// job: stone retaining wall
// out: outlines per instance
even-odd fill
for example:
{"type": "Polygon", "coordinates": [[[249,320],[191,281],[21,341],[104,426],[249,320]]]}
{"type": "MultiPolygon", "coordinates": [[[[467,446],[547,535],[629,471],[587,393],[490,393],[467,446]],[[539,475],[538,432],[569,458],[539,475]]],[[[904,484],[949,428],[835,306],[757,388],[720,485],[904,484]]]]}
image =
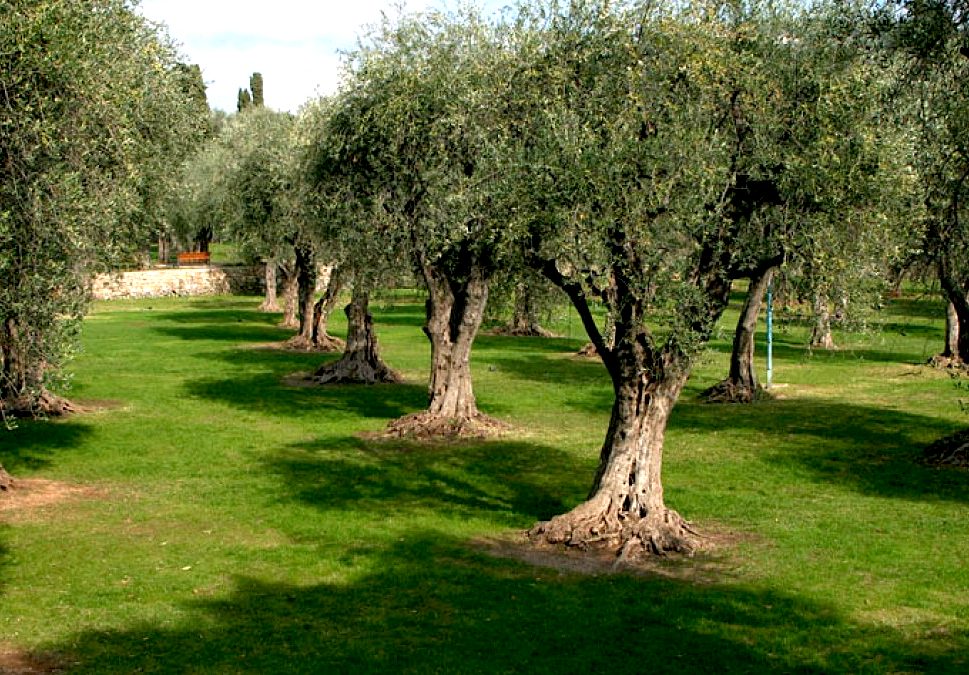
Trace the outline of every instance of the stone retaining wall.
{"type": "Polygon", "coordinates": [[[227,294],[260,295],[264,293],[264,274],[261,266],[213,266],[204,267],[159,268],[150,270],[98,275],[92,281],[92,297],[97,300],[106,300],[126,298],[146,298],[170,296],[190,296],[227,294]]]}

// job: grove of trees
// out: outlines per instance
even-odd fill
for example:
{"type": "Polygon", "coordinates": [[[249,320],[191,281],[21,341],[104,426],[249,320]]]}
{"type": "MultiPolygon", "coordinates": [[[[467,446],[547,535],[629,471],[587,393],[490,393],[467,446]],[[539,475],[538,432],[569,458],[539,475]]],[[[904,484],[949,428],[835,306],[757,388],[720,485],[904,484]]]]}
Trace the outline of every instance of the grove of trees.
{"type": "Polygon", "coordinates": [[[390,423],[388,435],[485,435],[504,426],[479,410],[472,385],[471,352],[495,281],[525,293],[540,277],[568,297],[611,380],[615,398],[588,500],[529,531],[534,542],[608,548],[623,557],[695,551],[700,541],[691,524],[665,504],[661,474],[666,424],[695,364],[718,324],[737,280],[749,280],[728,377],[708,393],[714,400],[753,401],[759,393],[752,363],[753,333],[765,286],[782,273],[814,309],[817,345],[830,345],[830,308],[845,312],[878,296],[898,263],[920,245],[935,262],[958,329],[956,360],[969,359],[969,236],[963,215],[969,178],[966,13],[960,2],[936,0],[877,6],[831,0],[812,4],[582,0],[531,2],[490,21],[473,8],[385,18],[348,57],[341,91],[292,115],[266,109],[258,72],[239,93],[238,112],[200,147],[207,122],[199,113],[197,72],[178,64],[170,48],[119,1],[103,0],[96,12],[81,2],[0,3],[16,17],[0,36],[5,96],[0,249],[3,411],[65,407],[45,390],[46,377],[58,372],[84,308],[86,274],[124,251],[122,243],[151,220],[158,188],[181,176],[166,213],[188,230],[210,223],[267,264],[267,287],[281,264],[299,281],[300,344],[326,343],[325,319],[344,283],[352,286],[347,350],[339,366],[321,368],[316,381],[396,381],[397,375],[381,361],[368,308],[370,291],[408,273],[427,289],[424,331],[432,347],[427,410],[390,423]],[[336,265],[329,294],[316,301],[316,273],[321,262],[336,265]],[[51,51],[71,67],[51,67],[51,51]]]}

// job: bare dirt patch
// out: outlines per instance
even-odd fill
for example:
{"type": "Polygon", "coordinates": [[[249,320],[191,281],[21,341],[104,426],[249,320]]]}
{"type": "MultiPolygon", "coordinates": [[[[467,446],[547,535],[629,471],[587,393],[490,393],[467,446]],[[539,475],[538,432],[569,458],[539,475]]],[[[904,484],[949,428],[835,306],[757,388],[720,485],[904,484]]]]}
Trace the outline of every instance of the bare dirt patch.
{"type": "Polygon", "coordinates": [[[63,673],[67,671],[63,660],[53,655],[43,655],[31,654],[7,644],[0,642],[0,675],[17,675],[40,674],[63,673]]]}
{"type": "Polygon", "coordinates": [[[422,442],[465,440],[478,440],[499,437],[508,433],[512,429],[510,425],[482,413],[462,418],[451,418],[439,416],[426,411],[407,415],[391,422],[376,438],[408,440],[422,442]]]}
{"type": "Polygon", "coordinates": [[[342,341],[340,341],[341,346],[338,348],[334,342],[326,346],[315,346],[310,343],[303,341],[295,342],[291,340],[277,342],[257,343],[247,345],[245,349],[305,354],[310,353],[317,353],[321,354],[330,353],[337,353],[342,351],[342,341]]]}
{"type": "Polygon", "coordinates": [[[594,576],[613,574],[627,574],[664,578],[698,584],[719,583],[733,576],[740,563],[733,557],[733,551],[740,543],[755,539],[752,535],[733,532],[708,524],[701,535],[702,549],[691,557],[673,555],[639,557],[624,561],[608,550],[591,548],[585,550],[535,543],[529,540],[526,532],[505,537],[476,539],[472,544],[495,557],[516,560],[530,565],[552,569],[561,573],[594,576]]]}
{"type": "Polygon", "coordinates": [[[555,338],[560,336],[536,324],[527,327],[499,326],[483,331],[483,335],[511,337],[532,337],[555,338]]]}
{"type": "Polygon", "coordinates": [[[18,518],[27,518],[46,508],[79,499],[96,499],[104,497],[104,492],[96,488],[56,481],[37,479],[24,479],[14,478],[7,489],[0,491],[0,515],[18,518]]]}
{"type": "Polygon", "coordinates": [[[295,388],[315,388],[319,386],[312,378],[313,372],[303,371],[305,372],[295,372],[283,377],[281,381],[284,386],[295,388]]]}
{"type": "Polygon", "coordinates": [[[83,399],[74,401],[78,407],[80,412],[87,413],[99,413],[122,409],[126,407],[127,403],[119,400],[105,399],[83,399]]]}

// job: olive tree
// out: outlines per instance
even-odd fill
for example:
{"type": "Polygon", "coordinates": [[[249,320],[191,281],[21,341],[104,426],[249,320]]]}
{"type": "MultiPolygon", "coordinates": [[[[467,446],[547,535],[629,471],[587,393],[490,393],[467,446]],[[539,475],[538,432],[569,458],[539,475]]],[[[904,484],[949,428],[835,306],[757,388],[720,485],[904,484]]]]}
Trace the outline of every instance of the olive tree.
{"type": "MultiPolygon", "coordinates": [[[[914,154],[925,211],[925,251],[935,264],[947,307],[946,348],[938,362],[964,369],[969,362],[969,197],[969,96],[965,84],[969,75],[969,7],[962,0],[906,0],[888,5],[899,12],[889,16],[887,35],[890,48],[906,57],[908,67],[903,75],[902,86],[915,102],[913,118],[918,132],[917,150],[914,154]]],[[[968,433],[964,430],[938,440],[925,449],[925,460],[932,463],[967,464],[969,459],[968,433]]]]}
{"type": "Polygon", "coordinates": [[[272,111],[260,105],[235,115],[218,142],[224,153],[231,153],[231,158],[223,165],[225,192],[233,213],[226,221],[226,236],[237,242],[247,255],[264,260],[266,297],[260,308],[264,311],[280,311],[276,299],[277,276],[276,271],[280,262],[293,256],[294,221],[290,188],[291,180],[289,168],[294,123],[291,115],[272,111]]]}
{"type": "Polygon", "coordinates": [[[846,36],[832,31],[829,48],[776,28],[776,21],[756,4],[737,11],[710,2],[662,9],[651,4],[577,1],[564,8],[554,2],[535,22],[540,38],[525,66],[511,76],[521,96],[522,121],[511,135],[503,176],[517,214],[515,224],[529,261],[568,294],[610,376],[616,398],[590,497],[571,511],[534,526],[529,535],[536,541],[581,547],[606,546],[625,556],[695,551],[700,540],[689,523],[665,503],[661,472],[665,432],[671,411],[727,303],[732,281],[765,257],[764,242],[797,239],[812,220],[810,186],[804,182],[818,156],[778,142],[786,136],[821,132],[801,127],[807,114],[850,115],[849,95],[783,99],[784,83],[771,62],[791,56],[791,45],[804,50],[837,48],[842,67],[830,87],[862,87],[865,78],[853,70],[859,56],[846,36]],[[607,340],[593,314],[593,302],[601,303],[613,319],[614,339],[607,340]]]}
{"type": "Polygon", "coordinates": [[[307,227],[339,261],[320,303],[334,307],[338,291],[345,285],[352,285],[351,299],[344,309],[347,319],[347,337],[342,355],[338,360],[322,364],[312,375],[312,381],[318,384],[367,384],[400,382],[401,377],[381,359],[372,316],[369,311],[370,290],[383,281],[391,279],[399,273],[400,260],[374,236],[377,213],[368,197],[368,191],[354,189],[362,183],[354,167],[345,166],[342,143],[348,139],[347,133],[357,122],[352,102],[338,96],[313,101],[301,111],[298,128],[300,150],[296,174],[300,200],[307,215],[307,227]]]}
{"type": "Polygon", "coordinates": [[[735,332],[728,377],[704,393],[712,401],[749,402],[761,394],[753,363],[754,333],[765,290],[777,271],[798,284],[810,300],[814,321],[811,346],[833,349],[831,300],[837,303],[836,315],[842,319],[863,317],[866,309],[878,304],[888,284],[889,267],[904,254],[917,213],[910,160],[912,136],[892,111],[891,63],[884,63],[860,20],[851,20],[838,11],[823,8],[805,14],[767,17],[768,34],[783,37],[753,45],[775,84],[771,102],[775,119],[758,141],[770,147],[775,159],[769,171],[776,179],[773,235],[748,248],[734,272],[750,280],[735,332]]]}
{"type": "Polygon", "coordinates": [[[428,291],[424,331],[431,344],[432,358],[428,410],[392,423],[390,433],[426,435],[481,432],[494,427],[495,422],[479,412],[472,386],[471,349],[482,319],[491,279],[501,268],[505,219],[486,202],[488,191],[482,187],[493,177],[478,168],[488,137],[501,127],[500,109],[493,104],[506,94],[499,76],[509,52],[503,48],[494,27],[469,10],[455,15],[440,13],[407,16],[382,24],[350,59],[347,85],[341,96],[341,112],[331,139],[340,154],[340,164],[353,174],[355,192],[370,205],[369,232],[375,247],[403,254],[428,291]]]}
{"type": "Polygon", "coordinates": [[[224,134],[228,126],[219,135],[205,140],[181,165],[177,181],[167,195],[165,206],[166,219],[175,244],[182,247],[205,248],[213,237],[223,229],[225,223],[230,223],[235,216],[231,209],[227,191],[226,176],[235,158],[234,154],[224,141],[224,134]]]}
{"type": "Polygon", "coordinates": [[[909,58],[909,67],[904,74],[905,89],[917,103],[913,108],[919,136],[915,159],[925,206],[926,252],[935,261],[942,290],[951,307],[949,335],[955,349],[951,349],[951,362],[960,365],[969,364],[969,215],[969,95],[965,86],[969,73],[969,8],[958,0],[911,0],[897,3],[901,10],[889,33],[894,47],[909,58]]]}
{"type": "Polygon", "coordinates": [[[143,218],[146,196],[168,183],[184,152],[196,142],[206,124],[185,85],[185,74],[169,41],[121,0],[31,0],[3,0],[0,4],[0,222],[0,408],[5,416],[25,412],[58,413],[72,409],[68,402],[50,393],[51,380],[63,375],[87,304],[87,281],[93,273],[124,257],[131,243],[144,241],[149,234],[143,218]]]}

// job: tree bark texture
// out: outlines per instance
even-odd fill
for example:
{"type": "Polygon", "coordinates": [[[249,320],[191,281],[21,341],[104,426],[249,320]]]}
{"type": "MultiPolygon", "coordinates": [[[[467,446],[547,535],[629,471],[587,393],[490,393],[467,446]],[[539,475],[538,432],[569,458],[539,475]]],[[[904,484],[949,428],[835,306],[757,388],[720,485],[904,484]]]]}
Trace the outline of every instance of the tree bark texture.
{"type": "Polygon", "coordinates": [[[40,356],[29,354],[31,336],[25,333],[16,318],[9,317],[4,320],[0,329],[0,416],[57,416],[78,411],[77,407],[69,401],[50,392],[44,385],[44,373],[46,365],[40,356]]]}
{"type": "Polygon", "coordinates": [[[345,277],[338,267],[334,267],[330,272],[326,281],[326,288],[320,299],[314,304],[313,313],[312,346],[314,350],[324,352],[335,352],[345,350],[345,343],[340,339],[328,334],[328,320],[337,303],[341,292],[344,286],[345,277]]]}
{"type": "Polygon", "coordinates": [[[311,245],[299,242],[295,246],[295,264],[298,289],[297,297],[298,301],[298,325],[297,334],[286,343],[289,349],[313,350],[313,334],[316,299],[315,300],[319,271],[316,261],[315,251],[311,245]]]}
{"type": "Polygon", "coordinates": [[[265,264],[264,269],[265,293],[264,300],[259,307],[258,310],[262,312],[273,313],[280,311],[277,296],[277,276],[276,271],[277,267],[277,263],[275,259],[268,259],[265,264]]]}
{"type": "Polygon", "coordinates": [[[298,286],[298,278],[294,264],[291,262],[280,265],[280,269],[283,273],[282,288],[282,292],[284,304],[283,315],[280,325],[280,327],[291,329],[295,329],[299,327],[299,322],[297,316],[298,286]]]}
{"type": "Polygon", "coordinates": [[[948,358],[945,365],[964,367],[969,363],[969,295],[952,273],[948,271],[951,266],[943,257],[939,267],[939,276],[943,292],[948,302],[947,313],[946,350],[948,358]]]}
{"type": "Polygon", "coordinates": [[[426,318],[424,331],[431,344],[431,370],[429,388],[429,404],[426,411],[405,417],[391,423],[387,431],[388,435],[426,437],[464,435],[485,435],[503,427],[501,423],[484,415],[478,410],[472,385],[471,360],[471,349],[482,320],[488,296],[488,280],[483,270],[470,262],[465,276],[459,281],[449,277],[443,270],[434,267],[422,259],[421,266],[429,294],[426,304],[426,318]]]}
{"type": "Polygon", "coordinates": [[[526,337],[554,337],[553,333],[541,326],[538,316],[538,310],[535,299],[535,295],[530,284],[523,282],[516,285],[513,315],[510,323],[504,329],[499,331],[503,335],[526,337]]]}
{"type": "Polygon", "coordinates": [[[763,303],[763,297],[775,271],[774,267],[760,268],[751,278],[746,298],[738,320],[732,347],[729,373],[727,378],[700,394],[709,402],[750,403],[763,396],[764,392],[758,383],[754,364],[757,322],[763,303]]]}
{"type": "Polygon", "coordinates": [[[958,364],[964,365],[969,364],[969,306],[952,303],[955,310],[954,322],[955,326],[954,330],[958,333],[954,338],[956,346],[956,350],[955,359],[958,364]]]}
{"type": "Polygon", "coordinates": [[[810,346],[813,348],[819,348],[831,350],[837,348],[832,335],[831,326],[831,316],[829,306],[829,299],[826,294],[819,292],[815,292],[813,300],[814,320],[814,324],[810,340],[810,346]]]}
{"type": "Polygon", "coordinates": [[[679,514],[665,506],[661,474],[663,446],[668,419],[687,377],[686,372],[651,380],[646,370],[624,367],[619,383],[593,489],[588,500],[569,512],[537,525],[528,533],[531,540],[552,544],[560,544],[581,549],[602,548],[617,551],[620,560],[630,560],[647,555],[662,555],[672,552],[691,554],[698,548],[699,536],[679,514]]]}
{"type": "Polygon", "coordinates": [[[354,289],[351,301],[345,308],[348,326],[346,346],[342,357],[335,362],[322,365],[314,374],[312,379],[319,384],[361,384],[396,383],[401,381],[401,377],[381,360],[372,316],[369,312],[369,291],[354,289]]]}
{"type": "Polygon", "coordinates": [[[946,338],[945,347],[942,356],[949,358],[958,358],[959,352],[959,341],[960,331],[958,314],[955,305],[951,302],[947,303],[946,322],[946,338]]]}

